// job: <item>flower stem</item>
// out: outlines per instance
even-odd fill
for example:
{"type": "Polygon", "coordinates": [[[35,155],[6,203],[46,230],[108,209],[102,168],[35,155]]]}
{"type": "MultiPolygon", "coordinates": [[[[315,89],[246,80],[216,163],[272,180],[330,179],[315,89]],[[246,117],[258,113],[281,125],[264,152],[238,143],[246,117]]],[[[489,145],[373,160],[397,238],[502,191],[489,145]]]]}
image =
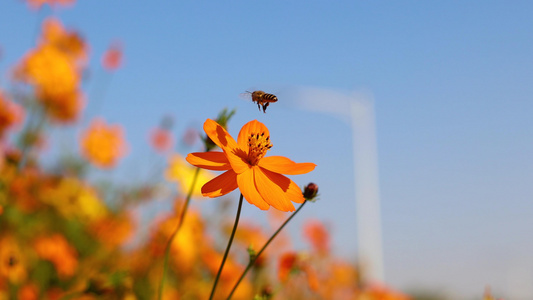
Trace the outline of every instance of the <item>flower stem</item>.
{"type": "Polygon", "coordinates": [[[200,168],[196,168],[190,188],[187,195],[185,203],[178,220],[178,223],[174,231],[170,237],[168,241],[165,249],[164,260],[163,272],[158,292],[158,300],[161,300],[162,298],[163,289],[166,276],[168,269],[168,263],[170,248],[173,241],[176,236],[182,225],[189,206],[191,197],[199,174],[200,168]]]}
{"type": "Polygon", "coordinates": [[[277,230],[270,238],[261,249],[254,258],[250,260],[246,268],[234,286],[226,300],[230,300],[236,290],[236,289],[249,270],[255,263],[260,255],[261,255],[266,248],[271,242],[288,223],[303,207],[308,201],[306,199],[298,208],[277,230]]]}
{"type": "MultiPolygon", "coordinates": [[[[28,159],[30,148],[34,147],[37,138],[40,131],[45,124],[46,120],[45,112],[37,108],[33,108],[34,117],[29,119],[24,130],[21,134],[21,157],[18,166],[18,171],[22,170],[26,164],[28,159]]],[[[32,111],[29,112],[32,113],[32,111]]]]}
{"type": "Polygon", "coordinates": [[[228,244],[226,249],[219,269],[213,285],[209,300],[213,299],[214,293],[220,276],[222,271],[230,249],[233,239],[235,235],[236,229],[239,221],[242,204],[243,200],[243,196],[241,192],[238,208],[236,217],[233,229],[232,230],[228,244]]]}

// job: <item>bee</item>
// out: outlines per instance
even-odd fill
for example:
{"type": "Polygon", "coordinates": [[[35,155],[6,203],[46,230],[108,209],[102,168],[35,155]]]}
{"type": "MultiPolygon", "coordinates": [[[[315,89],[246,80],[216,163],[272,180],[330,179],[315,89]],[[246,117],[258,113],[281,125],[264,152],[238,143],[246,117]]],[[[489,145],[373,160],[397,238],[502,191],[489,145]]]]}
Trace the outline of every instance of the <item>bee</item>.
{"type": "Polygon", "coordinates": [[[258,108],[261,112],[261,106],[262,108],[264,113],[266,112],[266,108],[270,105],[268,104],[276,102],[278,101],[278,97],[272,94],[266,93],[263,91],[256,91],[250,92],[248,91],[245,93],[250,94],[253,102],[257,103],[258,107],[258,108]]]}

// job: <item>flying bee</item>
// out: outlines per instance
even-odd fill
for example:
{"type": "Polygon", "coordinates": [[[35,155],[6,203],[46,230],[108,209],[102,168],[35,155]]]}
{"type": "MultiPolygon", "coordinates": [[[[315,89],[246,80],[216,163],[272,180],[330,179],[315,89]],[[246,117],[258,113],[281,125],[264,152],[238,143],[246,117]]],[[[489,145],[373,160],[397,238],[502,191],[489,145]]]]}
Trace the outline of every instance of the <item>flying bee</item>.
{"type": "Polygon", "coordinates": [[[264,113],[265,113],[266,109],[269,105],[271,103],[277,102],[278,100],[277,96],[267,93],[266,92],[257,90],[259,91],[255,91],[251,92],[247,91],[246,94],[250,95],[252,99],[253,102],[257,103],[259,111],[260,110],[261,112],[261,105],[264,113]]]}

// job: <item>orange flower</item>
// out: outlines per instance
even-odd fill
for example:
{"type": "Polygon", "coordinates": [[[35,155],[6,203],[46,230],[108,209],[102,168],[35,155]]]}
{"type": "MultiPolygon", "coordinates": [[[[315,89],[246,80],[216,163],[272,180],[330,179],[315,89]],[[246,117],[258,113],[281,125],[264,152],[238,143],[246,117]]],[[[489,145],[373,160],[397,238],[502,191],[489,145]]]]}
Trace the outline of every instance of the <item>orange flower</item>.
{"type": "Polygon", "coordinates": [[[18,299],[23,300],[35,300],[39,299],[38,296],[39,293],[38,288],[35,284],[29,283],[31,284],[26,284],[20,288],[17,294],[18,295],[18,299]]]}
{"type": "Polygon", "coordinates": [[[122,45],[116,42],[112,44],[111,44],[107,51],[105,52],[103,57],[102,59],[102,63],[105,69],[109,71],[113,71],[119,68],[122,62],[122,45]]]}
{"type": "Polygon", "coordinates": [[[27,0],[27,1],[31,8],[36,9],[40,9],[41,6],[47,3],[51,6],[58,6],[63,5],[65,6],[73,4],[76,1],[74,0],[27,0]]]}
{"type": "Polygon", "coordinates": [[[173,146],[173,139],[171,134],[169,130],[162,128],[157,128],[153,129],[150,135],[150,141],[152,146],[157,152],[162,153],[166,152],[172,148],[173,146]]]}
{"type": "Polygon", "coordinates": [[[369,285],[363,292],[359,297],[364,300],[382,299],[383,300],[410,300],[410,297],[400,292],[391,289],[381,284],[374,283],[369,285]]]}
{"type": "Polygon", "coordinates": [[[123,130],[119,125],[109,126],[101,119],[96,119],[91,122],[90,127],[85,131],[82,137],[81,146],[83,155],[95,165],[104,168],[108,168],[112,167],[116,164],[118,159],[125,155],[127,147],[124,138],[123,130]]]}
{"type": "Polygon", "coordinates": [[[90,227],[91,231],[95,234],[97,238],[103,242],[106,246],[110,248],[117,247],[122,245],[129,240],[132,236],[134,227],[133,220],[129,216],[125,214],[119,215],[109,215],[95,221],[90,227]]]}
{"type": "Polygon", "coordinates": [[[79,88],[80,75],[73,61],[63,52],[53,45],[46,44],[29,53],[15,70],[15,78],[34,85],[37,96],[50,114],[55,120],[65,122],[75,120],[81,110],[83,102],[82,95],[79,88]]]}
{"type": "Polygon", "coordinates": [[[9,101],[0,90],[0,140],[7,130],[14,125],[21,123],[23,116],[23,112],[22,107],[13,102],[9,101]]]}
{"type": "Polygon", "coordinates": [[[330,241],[330,237],[328,231],[322,222],[315,220],[311,220],[306,222],[304,226],[304,235],[308,240],[311,244],[313,248],[316,252],[324,254],[329,252],[330,241]]]}
{"type": "Polygon", "coordinates": [[[78,263],[76,251],[61,234],[55,234],[51,236],[38,238],[35,242],[34,249],[40,257],[53,263],[57,271],[58,275],[68,277],[73,276],[77,268],[78,263]]]}
{"type": "Polygon", "coordinates": [[[299,187],[292,180],[280,174],[293,175],[308,173],[313,170],[316,165],[312,163],[296,163],[285,157],[279,156],[263,157],[272,146],[268,129],[265,125],[255,120],[247,123],[241,129],[236,142],[220,124],[208,118],[204,124],[204,130],[210,139],[224,151],[222,152],[213,152],[191,153],[186,158],[188,162],[198,167],[212,170],[227,171],[205,184],[202,188],[202,195],[213,198],[224,195],[234,190],[238,187],[246,200],[263,210],[267,210],[272,206],[279,210],[286,211],[295,211],[294,205],[290,202],[303,203],[305,200],[299,187]]]}
{"type": "Polygon", "coordinates": [[[54,18],[47,18],[43,24],[43,30],[41,39],[41,43],[52,45],[65,54],[74,62],[78,65],[84,65],[87,63],[88,53],[88,46],[83,39],[77,32],[70,30],[66,30],[58,19],[54,18]]]}
{"type": "Polygon", "coordinates": [[[318,277],[315,271],[309,264],[307,260],[303,257],[294,252],[289,252],[280,256],[278,266],[278,277],[281,282],[288,282],[289,276],[293,273],[297,273],[302,272],[307,275],[307,282],[310,289],[314,291],[318,290],[320,285],[318,277]]]}

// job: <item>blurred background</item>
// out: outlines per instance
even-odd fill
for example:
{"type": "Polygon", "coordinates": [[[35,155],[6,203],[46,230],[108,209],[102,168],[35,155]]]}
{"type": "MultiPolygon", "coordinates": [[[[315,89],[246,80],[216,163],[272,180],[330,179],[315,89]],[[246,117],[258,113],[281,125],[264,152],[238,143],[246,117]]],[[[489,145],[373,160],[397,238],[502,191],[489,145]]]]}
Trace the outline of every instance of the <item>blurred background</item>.
{"type": "MultiPolygon", "coordinates": [[[[237,109],[228,130],[235,137],[241,125],[257,118],[269,128],[274,146],[269,155],[284,155],[298,162],[313,162],[318,165],[314,172],[292,178],[300,187],[312,181],[320,185],[320,201],[307,207],[288,229],[297,241],[303,236],[297,231],[305,217],[323,220],[331,231],[334,253],[355,261],[357,249],[353,130],[350,119],[327,108],[338,95],[362,95],[374,105],[381,206],[381,224],[385,282],[401,291],[431,292],[457,299],[478,299],[486,286],[507,299],[533,299],[533,202],[533,96],[533,1],[457,1],[435,2],[403,1],[399,3],[352,1],[323,2],[319,1],[240,1],[208,3],[189,1],[78,1],[71,7],[29,9],[25,1],[3,0],[0,12],[0,87],[8,88],[12,67],[35,45],[44,18],[56,15],[66,27],[78,30],[90,44],[88,82],[82,87],[86,95],[86,112],[123,125],[130,150],[114,172],[96,175],[127,181],[148,179],[154,164],[164,166],[147,146],[150,132],[167,115],[174,120],[173,132],[178,138],[192,128],[200,131],[206,118],[214,118],[222,108],[237,109]],[[124,56],[122,67],[110,76],[101,69],[101,56],[112,43],[120,43],[124,56]],[[279,100],[262,113],[253,102],[241,98],[241,93],[260,89],[277,95],[279,100]],[[317,91],[324,95],[307,103],[294,91],[317,91]]],[[[52,157],[79,137],[79,129],[54,129],[46,154],[52,157]]],[[[160,201],[143,208],[142,215],[147,221],[172,204],[160,201]]],[[[249,204],[243,210],[243,217],[254,218],[263,213],[249,204]]],[[[211,199],[194,201],[193,205],[209,210],[211,199]]],[[[176,151],[186,155],[191,149],[177,147],[176,151]]]]}

